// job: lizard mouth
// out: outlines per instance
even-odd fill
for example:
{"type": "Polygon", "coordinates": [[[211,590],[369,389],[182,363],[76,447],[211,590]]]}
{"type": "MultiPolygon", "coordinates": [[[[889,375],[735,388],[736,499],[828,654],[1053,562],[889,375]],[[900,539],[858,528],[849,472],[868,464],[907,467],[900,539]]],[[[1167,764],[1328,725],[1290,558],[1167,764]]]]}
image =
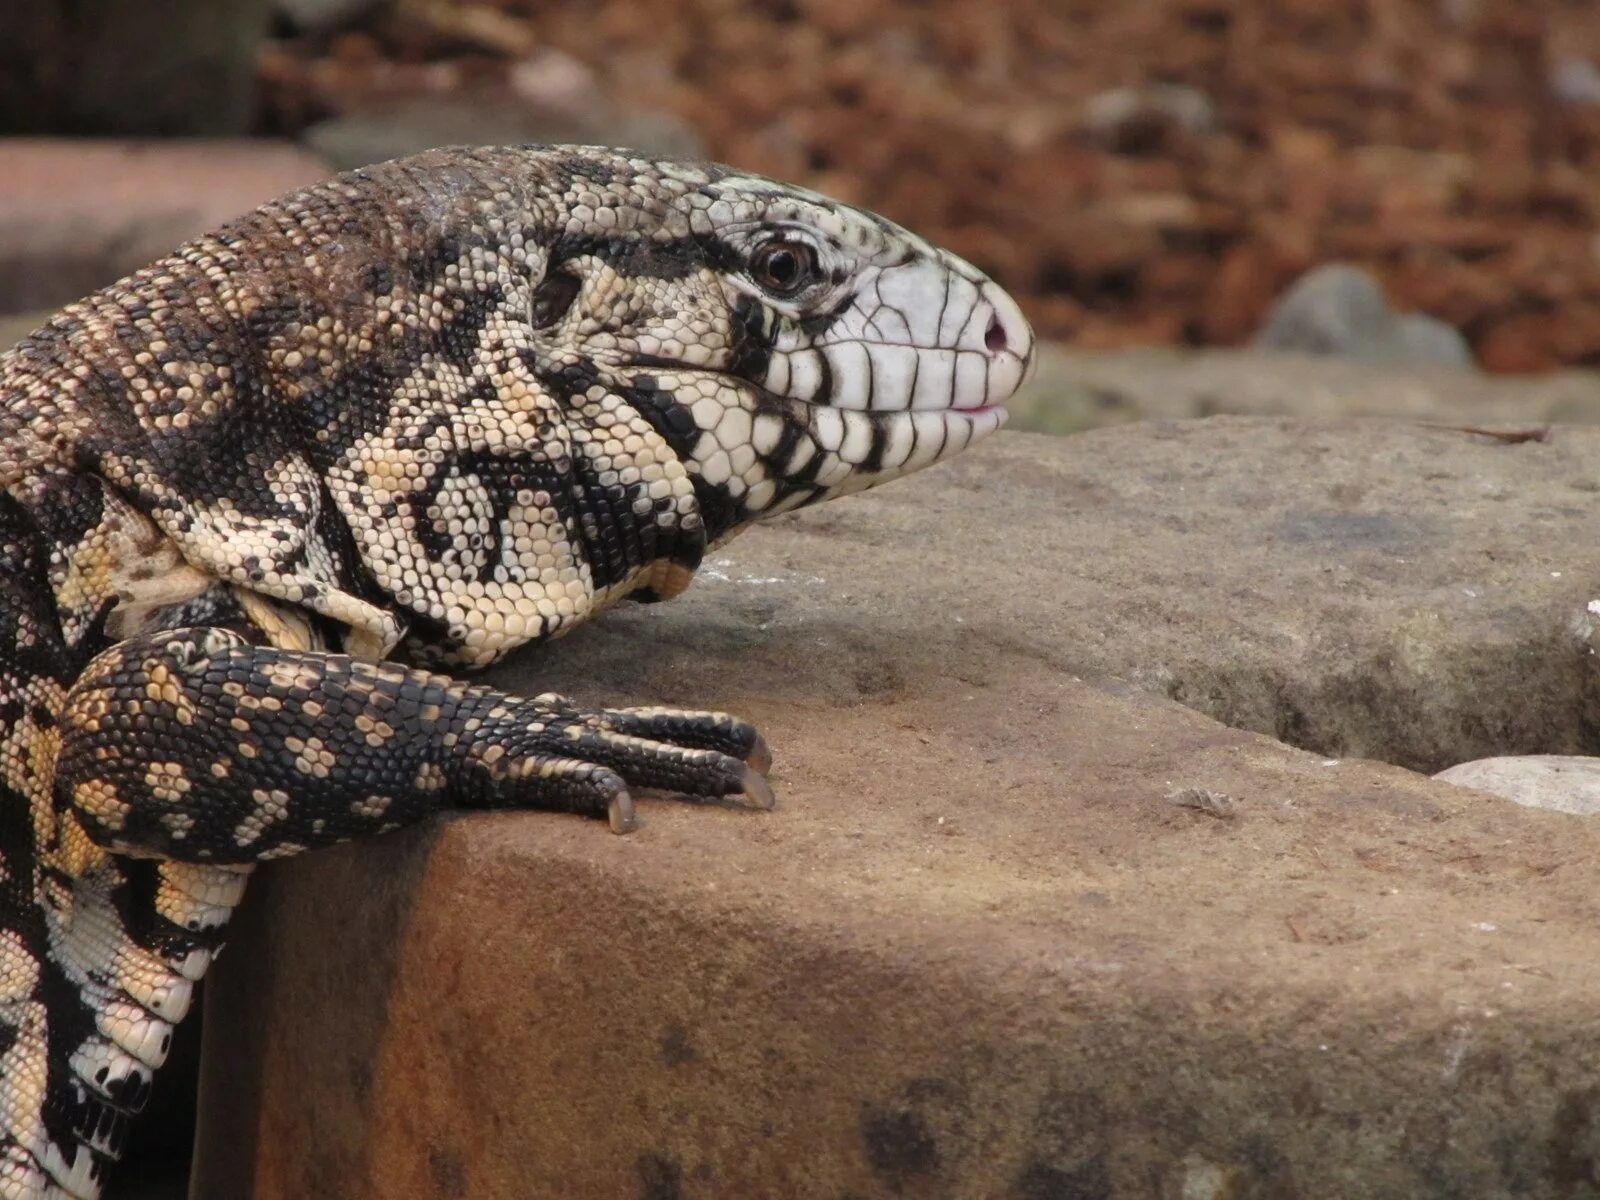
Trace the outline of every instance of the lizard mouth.
{"type": "MultiPolygon", "coordinates": [[[[629,395],[639,412],[675,449],[698,484],[726,490],[728,507],[719,519],[707,518],[713,543],[758,515],[870,488],[946,460],[1002,427],[1010,415],[1004,405],[1016,384],[992,398],[987,392],[970,398],[978,403],[956,404],[966,397],[950,395],[938,407],[850,408],[780,391],[738,372],[674,364],[669,373],[660,357],[617,367],[655,378],[629,395]]],[[[1021,362],[1013,378],[1026,378],[1026,362],[1021,362]]]]}
{"type": "MultiPolygon", "coordinates": [[[[878,409],[864,410],[817,404],[781,396],[781,401],[818,450],[836,459],[838,478],[828,485],[834,495],[860,489],[941,462],[1001,428],[1010,414],[1001,402],[964,407],[878,409]]],[[[802,454],[788,464],[789,470],[803,469],[802,454]]]]}
{"type": "Polygon", "coordinates": [[[1031,375],[1034,366],[1031,344],[1019,352],[1008,347],[996,352],[855,340],[773,356],[764,379],[750,381],[764,393],[813,406],[885,416],[907,412],[979,412],[1001,408],[1031,375]]]}
{"type": "Polygon", "coordinates": [[[1036,338],[1016,302],[987,279],[973,290],[972,302],[948,318],[927,310],[913,322],[898,313],[879,311],[846,336],[797,347],[773,350],[757,383],[769,393],[821,407],[878,414],[946,411],[982,413],[1000,408],[1032,376],[1036,338]]]}

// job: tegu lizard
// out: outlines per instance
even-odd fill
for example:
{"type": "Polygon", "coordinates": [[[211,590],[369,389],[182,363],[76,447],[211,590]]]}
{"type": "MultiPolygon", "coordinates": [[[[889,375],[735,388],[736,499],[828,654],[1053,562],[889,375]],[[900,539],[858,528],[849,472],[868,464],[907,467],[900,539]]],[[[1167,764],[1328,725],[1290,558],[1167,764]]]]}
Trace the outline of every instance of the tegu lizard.
{"type": "Polygon", "coordinates": [[[0,359],[0,1177],[0,1199],[96,1198],[255,863],[396,829],[445,808],[517,807],[604,816],[618,833],[633,828],[635,789],[771,803],[768,750],[751,725],[717,712],[587,708],[556,695],[517,696],[461,682],[431,667],[481,668],[517,647],[561,635],[620,599],[663,600],[683,590],[708,548],[763,517],[866,488],[947,458],[1002,425],[1004,403],[1029,373],[1034,338],[1017,304],[973,266],[877,216],[753,174],[596,148],[445,149],[339,176],[271,203],[64,310],[0,359]]]}

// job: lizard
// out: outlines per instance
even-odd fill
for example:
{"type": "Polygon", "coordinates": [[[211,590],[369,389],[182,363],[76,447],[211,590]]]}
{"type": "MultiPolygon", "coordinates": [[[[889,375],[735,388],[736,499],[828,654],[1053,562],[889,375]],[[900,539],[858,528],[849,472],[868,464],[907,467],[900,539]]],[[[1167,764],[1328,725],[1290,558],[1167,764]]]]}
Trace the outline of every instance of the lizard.
{"type": "Polygon", "coordinates": [[[460,678],[518,647],[562,635],[624,597],[650,602],[680,594],[706,552],[758,519],[873,486],[947,458],[998,428],[1033,362],[1034,335],[1015,301],[974,266],[878,215],[749,172],[598,147],[452,147],[344,173],[269,203],[58,313],[0,360],[0,1200],[95,1200],[257,863],[399,828],[445,809],[514,807],[601,816],[619,833],[636,827],[635,793],[658,792],[771,808],[770,751],[753,726],[729,714],[652,707],[589,709],[561,695],[512,696],[460,678]]]}

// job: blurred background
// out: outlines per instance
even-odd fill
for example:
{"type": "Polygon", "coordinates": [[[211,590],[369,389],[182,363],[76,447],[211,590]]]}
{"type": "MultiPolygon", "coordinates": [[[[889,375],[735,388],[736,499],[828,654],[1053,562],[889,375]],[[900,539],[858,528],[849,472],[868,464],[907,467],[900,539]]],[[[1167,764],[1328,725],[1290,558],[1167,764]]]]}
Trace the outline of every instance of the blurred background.
{"type": "Polygon", "coordinates": [[[1586,0],[662,0],[35,0],[0,5],[0,341],[10,344],[52,308],[116,278],[225,218],[329,172],[448,142],[586,141],[721,160],[799,182],[878,210],[971,259],[1014,291],[1052,347],[1015,423],[1057,433],[1140,416],[1200,416],[1223,412],[1365,413],[1462,422],[1600,421],[1600,5],[1586,0]]]}
{"type": "Polygon", "coordinates": [[[48,309],[162,252],[174,240],[314,175],[446,142],[586,140],[713,158],[811,185],[884,212],[979,263],[1018,295],[1044,336],[1083,351],[1133,346],[1236,347],[1255,342],[1371,360],[1441,362],[1501,373],[1600,365],[1600,7],[1586,0],[1019,0],[398,0],[35,0],[0,10],[0,134],[56,137],[258,139],[254,143],[133,155],[7,141],[0,155],[0,311],[48,309]],[[1314,276],[1299,312],[1270,329],[1275,303],[1314,267],[1336,262],[1364,269],[1314,276]],[[1387,306],[1422,317],[1379,329],[1387,306]]]}

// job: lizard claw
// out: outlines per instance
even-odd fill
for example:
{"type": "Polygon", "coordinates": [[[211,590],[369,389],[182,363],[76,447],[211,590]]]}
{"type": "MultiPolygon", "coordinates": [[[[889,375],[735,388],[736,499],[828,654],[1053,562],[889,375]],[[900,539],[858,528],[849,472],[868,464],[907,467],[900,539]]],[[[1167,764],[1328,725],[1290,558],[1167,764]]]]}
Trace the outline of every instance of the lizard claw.
{"type": "MultiPolygon", "coordinates": [[[[766,774],[774,758],[765,740],[749,724],[723,714],[658,708],[584,710],[555,695],[525,702],[529,733],[517,738],[519,756],[539,765],[539,769],[520,771],[513,797],[503,801],[535,808],[538,787],[555,778],[563,788],[576,789],[583,800],[565,799],[564,806],[595,813],[604,802],[612,831],[625,834],[638,827],[631,789],[638,788],[707,800],[742,794],[749,808],[771,811],[777,802],[766,774]]],[[[474,736],[490,741],[509,737],[503,729],[480,728],[474,736]]]]}
{"type": "Polygon", "coordinates": [[[762,773],[752,765],[745,769],[742,790],[747,798],[761,809],[771,811],[776,805],[775,794],[770,784],[762,773]]]}
{"type": "Polygon", "coordinates": [[[773,761],[773,755],[766,741],[760,734],[756,733],[752,744],[745,756],[745,761],[751,769],[764,775],[770,771],[773,761]]]}
{"type": "Polygon", "coordinates": [[[618,834],[627,834],[639,828],[632,797],[626,789],[620,789],[608,801],[608,819],[612,832],[618,834]]]}

